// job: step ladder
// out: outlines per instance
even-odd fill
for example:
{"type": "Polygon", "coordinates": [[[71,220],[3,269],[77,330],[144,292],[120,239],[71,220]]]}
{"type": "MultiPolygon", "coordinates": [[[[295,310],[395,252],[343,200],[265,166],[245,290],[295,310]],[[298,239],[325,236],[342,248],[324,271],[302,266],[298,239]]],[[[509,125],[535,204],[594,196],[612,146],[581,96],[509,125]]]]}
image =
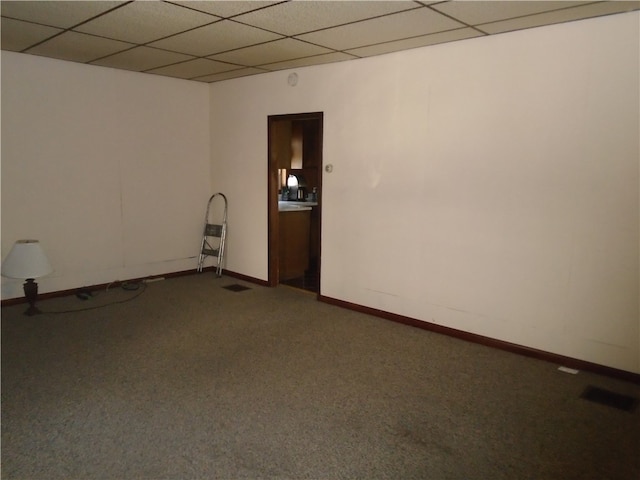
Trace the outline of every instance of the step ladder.
{"type": "Polygon", "coordinates": [[[210,256],[217,258],[216,275],[219,278],[222,274],[222,268],[224,257],[225,242],[227,222],[227,197],[223,194],[219,192],[212,195],[207,204],[203,236],[197,268],[197,272],[202,272],[205,259],[210,256]],[[222,221],[219,223],[209,223],[211,208],[214,203],[214,198],[216,206],[222,207],[220,200],[223,200],[222,221]]]}

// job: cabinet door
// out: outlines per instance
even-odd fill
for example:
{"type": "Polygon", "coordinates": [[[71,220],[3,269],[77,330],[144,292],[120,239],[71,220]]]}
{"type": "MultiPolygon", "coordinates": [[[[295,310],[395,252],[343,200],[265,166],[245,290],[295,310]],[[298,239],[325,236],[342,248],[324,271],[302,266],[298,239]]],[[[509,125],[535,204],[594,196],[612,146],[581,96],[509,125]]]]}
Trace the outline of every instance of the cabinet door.
{"type": "Polygon", "coordinates": [[[302,147],[303,151],[303,158],[304,168],[311,168],[319,166],[320,146],[319,141],[320,123],[316,120],[309,120],[304,122],[303,137],[303,143],[302,147]]]}
{"type": "Polygon", "coordinates": [[[276,158],[276,162],[279,169],[290,169],[292,152],[291,148],[292,132],[292,122],[289,120],[280,120],[273,123],[272,127],[271,148],[271,155],[276,158]]]}
{"type": "Polygon", "coordinates": [[[305,211],[283,212],[279,212],[279,277],[280,281],[299,277],[303,276],[305,272],[309,267],[309,245],[310,223],[310,210],[305,211]]]}
{"type": "Polygon", "coordinates": [[[302,169],[304,165],[304,122],[293,122],[291,132],[291,169],[302,169]]]}

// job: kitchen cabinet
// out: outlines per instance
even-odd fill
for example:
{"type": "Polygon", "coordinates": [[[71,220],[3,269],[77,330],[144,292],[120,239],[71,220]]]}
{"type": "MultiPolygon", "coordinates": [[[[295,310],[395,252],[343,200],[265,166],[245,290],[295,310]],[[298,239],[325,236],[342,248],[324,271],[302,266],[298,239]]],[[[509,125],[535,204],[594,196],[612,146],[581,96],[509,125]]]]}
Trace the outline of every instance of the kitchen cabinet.
{"type": "Polygon", "coordinates": [[[290,166],[292,170],[315,168],[318,166],[318,161],[319,149],[318,142],[319,130],[317,121],[306,120],[304,121],[296,121],[292,122],[290,131],[291,135],[290,149],[291,153],[291,162],[290,166]]]}
{"type": "Polygon", "coordinates": [[[299,277],[303,276],[305,272],[309,267],[310,214],[312,210],[293,210],[281,211],[279,214],[279,277],[280,281],[299,277]]]}
{"type": "Polygon", "coordinates": [[[291,129],[291,169],[303,169],[303,156],[304,152],[303,151],[304,139],[303,124],[300,122],[293,122],[291,129]]]}
{"type": "Polygon", "coordinates": [[[271,156],[275,158],[279,169],[291,169],[292,147],[292,122],[284,120],[282,121],[274,122],[272,126],[271,141],[270,150],[271,148],[271,156]]]}

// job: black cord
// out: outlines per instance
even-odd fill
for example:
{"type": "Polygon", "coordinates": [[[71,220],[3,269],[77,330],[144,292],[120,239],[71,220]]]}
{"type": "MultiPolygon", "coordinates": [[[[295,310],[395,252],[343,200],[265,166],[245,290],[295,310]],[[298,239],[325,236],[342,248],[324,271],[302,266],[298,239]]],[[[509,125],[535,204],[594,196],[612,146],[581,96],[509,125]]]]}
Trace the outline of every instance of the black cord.
{"type": "Polygon", "coordinates": [[[140,283],[124,282],[121,284],[121,288],[128,291],[139,290],[136,294],[128,298],[123,300],[119,300],[104,304],[84,308],[68,310],[58,311],[47,311],[41,310],[43,314],[61,314],[93,310],[117,304],[125,303],[133,300],[143,294],[146,290],[146,283],[140,283]]]}

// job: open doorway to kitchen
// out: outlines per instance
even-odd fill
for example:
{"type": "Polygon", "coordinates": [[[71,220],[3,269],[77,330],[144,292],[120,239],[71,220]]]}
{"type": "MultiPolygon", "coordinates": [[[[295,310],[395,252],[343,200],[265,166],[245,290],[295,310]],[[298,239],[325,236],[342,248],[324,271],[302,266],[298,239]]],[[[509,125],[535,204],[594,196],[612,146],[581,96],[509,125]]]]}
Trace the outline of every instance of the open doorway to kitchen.
{"type": "Polygon", "coordinates": [[[304,113],[268,116],[268,282],[271,287],[281,283],[320,294],[320,289],[322,172],[323,112],[304,113]]]}

